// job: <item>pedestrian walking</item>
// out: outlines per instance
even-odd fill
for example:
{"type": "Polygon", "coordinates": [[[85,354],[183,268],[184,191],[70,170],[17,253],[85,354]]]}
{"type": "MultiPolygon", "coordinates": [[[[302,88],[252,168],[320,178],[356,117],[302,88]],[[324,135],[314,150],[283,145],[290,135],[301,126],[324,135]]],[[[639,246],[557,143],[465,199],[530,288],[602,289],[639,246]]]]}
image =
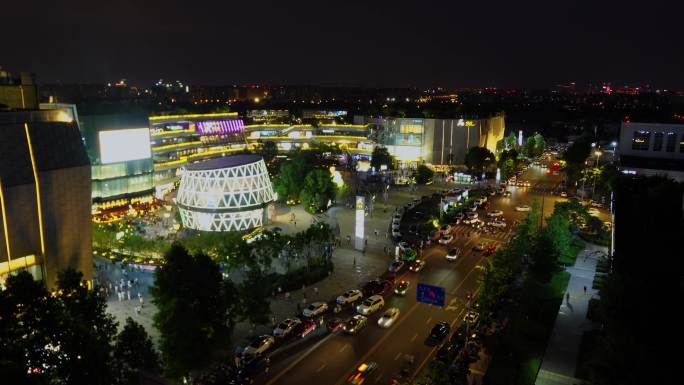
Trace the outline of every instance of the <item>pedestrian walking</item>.
{"type": "Polygon", "coordinates": [[[123,297],[123,293],[119,291],[120,292],[117,292],[118,297],[118,301],[121,302],[123,297]]]}
{"type": "Polygon", "coordinates": [[[129,289],[126,293],[127,294],[127,298],[130,302],[131,299],[131,296],[130,291],[129,289]]]}
{"type": "Polygon", "coordinates": [[[144,299],[141,295],[139,298],[140,307],[142,308],[144,305],[144,299]]]}
{"type": "Polygon", "coordinates": [[[587,287],[585,286],[583,287],[584,291],[585,296],[587,293],[587,287]]]}
{"type": "Polygon", "coordinates": [[[570,296],[568,291],[566,294],[566,303],[569,303],[569,300],[570,296]]]}
{"type": "Polygon", "coordinates": [[[356,259],[354,255],[353,260],[353,266],[357,265],[356,264],[356,259]]]}
{"type": "Polygon", "coordinates": [[[296,229],[297,224],[296,220],[295,222],[294,220],[294,226],[296,229]]]}
{"type": "Polygon", "coordinates": [[[314,293],[317,298],[319,291],[317,287],[314,287],[314,293]]]}
{"type": "Polygon", "coordinates": [[[375,229],[374,232],[375,237],[378,238],[378,234],[379,234],[377,229],[375,229]]]}

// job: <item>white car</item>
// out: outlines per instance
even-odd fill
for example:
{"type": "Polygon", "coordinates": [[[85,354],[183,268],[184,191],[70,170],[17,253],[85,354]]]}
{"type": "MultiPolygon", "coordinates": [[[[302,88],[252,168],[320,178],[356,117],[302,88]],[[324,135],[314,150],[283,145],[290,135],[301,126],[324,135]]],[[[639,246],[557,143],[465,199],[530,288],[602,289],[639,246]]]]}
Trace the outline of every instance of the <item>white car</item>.
{"type": "Polygon", "coordinates": [[[403,251],[408,250],[410,247],[408,243],[403,241],[398,243],[399,248],[403,251]]]}
{"type": "Polygon", "coordinates": [[[531,207],[527,205],[523,205],[521,206],[517,206],[515,207],[515,211],[524,212],[526,212],[531,210],[531,207]]]}
{"type": "Polygon", "coordinates": [[[344,305],[352,303],[362,299],[363,296],[361,291],[359,290],[353,289],[355,290],[350,290],[341,295],[337,297],[336,302],[341,305],[344,305]]]}
{"type": "Polygon", "coordinates": [[[276,327],[273,331],[273,335],[277,337],[285,337],[290,334],[297,325],[302,322],[298,319],[286,319],[281,322],[276,327]]]}
{"type": "Polygon", "coordinates": [[[563,191],[561,193],[560,191],[560,196],[562,197],[567,198],[567,192],[563,191]]]}
{"type": "Polygon", "coordinates": [[[399,229],[392,229],[392,237],[401,237],[402,234],[400,233],[399,229]]]}
{"type": "Polygon", "coordinates": [[[441,244],[446,245],[452,242],[453,240],[453,236],[449,234],[450,235],[444,235],[440,238],[438,242],[441,244]]]}
{"type": "Polygon", "coordinates": [[[394,214],[393,219],[393,220],[398,221],[400,221],[402,217],[402,214],[396,213],[398,214],[394,214]]]}
{"type": "Polygon", "coordinates": [[[387,328],[391,326],[396,320],[400,314],[400,310],[396,307],[392,307],[392,308],[387,309],[383,314],[378,320],[378,326],[382,327],[383,328],[387,328]]]}
{"type": "Polygon", "coordinates": [[[253,340],[243,351],[243,354],[248,355],[258,355],[262,354],[272,347],[275,342],[274,337],[269,335],[262,335],[253,340]]]}
{"type": "Polygon", "coordinates": [[[363,303],[357,306],[357,310],[360,314],[367,315],[371,314],[381,309],[384,305],[384,300],[382,296],[378,295],[373,295],[364,300],[363,303]]]}
{"type": "Polygon", "coordinates": [[[392,229],[393,231],[396,230],[398,231],[400,227],[400,225],[396,223],[393,223],[392,225],[392,229]]]}
{"type": "Polygon", "coordinates": [[[489,217],[499,217],[503,215],[503,211],[499,210],[492,210],[494,211],[490,211],[488,214],[489,217]]]}
{"type": "Polygon", "coordinates": [[[466,215],[467,219],[473,220],[471,219],[477,219],[479,215],[477,212],[468,212],[466,215]]]}
{"type": "Polygon", "coordinates": [[[593,216],[598,216],[600,212],[595,208],[591,207],[588,211],[589,214],[593,216]]]}
{"type": "Polygon", "coordinates": [[[502,221],[492,221],[487,223],[489,224],[487,225],[494,227],[501,228],[505,228],[506,226],[506,222],[502,221]]]}
{"type": "Polygon", "coordinates": [[[441,227],[440,230],[443,235],[448,235],[451,231],[452,230],[451,225],[448,224],[441,227]]]}
{"type": "Polygon", "coordinates": [[[312,303],[306,308],[302,311],[303,316],[311,318],[314,317],[321,315],[327,311],[328,310],[328,306],[326,303],[322,302],[315,302],[313,303],[312,303]]]}
{"type": "Polygon", "coordinates": [[[459,248],[454,248],[450,250],[449,251],[446,255],[447,262],[448,261],[456,261],[458,258],[461,252],[459,248]]]}

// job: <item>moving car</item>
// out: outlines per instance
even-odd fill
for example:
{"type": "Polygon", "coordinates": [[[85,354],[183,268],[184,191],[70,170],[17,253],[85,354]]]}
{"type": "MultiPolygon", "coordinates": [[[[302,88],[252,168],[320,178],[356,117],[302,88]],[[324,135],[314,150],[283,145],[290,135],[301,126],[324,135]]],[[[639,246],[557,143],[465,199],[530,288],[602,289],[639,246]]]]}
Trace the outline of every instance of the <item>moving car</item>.
{"type": "Polygon", "coordinates": [[[531,207],[527,205],[520,205],[522,206],[517,206],[515,207],[515,211],[524,212],[530,211],[531,209],[531,207]]]}
{"type": "Polygon", "coordinates": [[[560,196],[562,197],[567,198],[567,192],[563,191],[561,193],[560,191],[560,196]]]}
{"type": "Polygon", "coordinates": [[[509,192],[508,190],[504,192],[503,195],[505,197],[511,197],[512,194],[510,190],[509,192]]]}
{"type": "Polygon", "coordinates": [[[404,262],[402,261],[395,261],[391,263],[388,269],[388,271],[395,273],[400,271],[404,266],[404,262]]]}
{"type": "Polygon", "coordinates": [[[262,354],[272,347],[275,342],[275,337],[268,335],[263,335],[256,338],[243,350],[243,354],[248,355],[257,355],[262,354]]]}
{"type": "Polygon", "coordinates": [[[301,320],[294,318],[296,319],[286,319],[280,322],[273,331],[273,335],[277,337],[287,337],[300,322],[301,324],[301,320]]]}
{"type": "Polygon", "coordinates": [[[449,251],[446,255],[446,259],[449,261],[456,261],[459,256],[461,252],[459,248],[453,248],[449,250],[449,251]]]}
{"type": "Polygon", "coordinates": [[[490,211],[487,215],[490,217],[499,217],[503,215],[503,211],[499,210],[492,210],[494,211],[490,211]]]}
{"type": "Polygon", "coordinates": [[[401,295],[405,295],[410,286],[410,282],[408,281],[402,280],[404,281],[399,282],[399,284],[395,287],[394,292],[396,294],[401,295]]]}
{"type": "Polygon", "coordinates": [[[362,289],[364,297],[369,297],[378,294],[387,292],[392,286],[392,282],[386,280],[376,279],[366,283],[362,289]]]}
{"type": "Polygon", "coordinates": [[[417,259],[410,265],[409,270],[413,272],[418,272],[422,270],[425,266],[426,265],[426,261],[418,259],[417,259]]]}
{"type": "Polygon", "coordinates": [[[485,251],[484,255],[487,256],[492,255],[496,250],[496,246],[494,245],[489,245],[485,251]]]}
{"type": "Polygon", "coordinates": [[[362,330],[367,324],[367,317],[360,315],[355,315],[344,324],[343,329],[347,334],[355,334],[362,330]]]}
{"type": "Polygon", "coordinates": [[[394,307],[387,309],[383,314],[378,320],[378,326],[385,328],[389,327],[395,322],[398,317],[400,313],[399,309],[395,307],[394,307]]]}
{"type": "Polygon", "coordinates": [[[292,332],[293,335],[302,338],[304,337],[316,329],[318,323],[309,319],[303,320],[297,325],[292,332]]]}
{"type": "Polygon", "coordinates": [[[474,250],[479,251],[484,251],[486,247],[485,243],[482,242],[478,244],[474,247],[474,250]]]}
{"type": "Polygon", "coordinates": [[[357,301],[361,299],[362,299],[363,295],[361,291],[359,290],[354,289],[348,291],[341,295],[337,297],[336,302],[341,305],[346,305],[357,301]]]}
{"type": "Polygon", "coordinates": [[[444,244],[444,245],[448,244],[453,241],[453,236],[449,234],[449,235],[442,236],[439,241],[440,244],[444,244]]]}
{"type": "Polygon", "coordinates": [[[328,307],[327,303],[321,302],[313,302],[315,303],[311,303],[308,307],[304,309],[302,313],[304,317],[308,317],[309,318],[319,316],[325,313],[328,309],[328,307]]]}
{"type": "Polygon", "coordinates": [[[507,227],[506,222],[499,220],[497,221],[492,221],[488,222],[488,225],[499,228],[503,228],[507,227]]]}
{"type": "Polygon", "coordinates": [[[443,321],[435,324],[430,333],[430,338],[437,340],[441,340],[442,339],[447,335],[448,335],[450,330],[450,326],[449,323],[443,321]]]}
{"type": "Polygon", "coordinates": [[[477,219],[479,215],[478,214],[477,212],[468,212],[466,215],[466,219],[470,220],[477,219]]]}
{"type": "Polygon", "coordinates": [[[402,235],[398,228],[396,229],[392,229],[392,237],[397,238],[401,237],[402,235]]]}
{"type": "Polygon", "coordinates": [[[384,300],[382,296],[378,295],[373,295],[363,301],[364,302],[357,307],[357,311],[364,315],[368,315],[373,313],[381,309],[384,305],[384,300]]]}
{"type": "Polygon", "coordinates": [[[357,369],[357,372],[348,378],[348,383],[356,385],[361,385],[368,377],[377,367],[377,363],[370,361],[371,362],[361,364],[357,369]]]}
{"type": "Polygon", "coordinates": [[[463,321],[468,323],[471,327],[476,325],[479,319],[479,314],[477,311],[471,310],[464,315],[463,321]]]}
{"type": "Polygon", "coordinates": [[[448,224],[441,227],[440,230],[443,235],[448,235],[451,231],[451,226],[448,224]]]}
{"type": "Polygon", "coordinates": [[[344,321],[340,318],[332,318],[327,321],[326,325],[326,329],[330,332],[335,332],[343,328],[344,324],[344,321]]]}

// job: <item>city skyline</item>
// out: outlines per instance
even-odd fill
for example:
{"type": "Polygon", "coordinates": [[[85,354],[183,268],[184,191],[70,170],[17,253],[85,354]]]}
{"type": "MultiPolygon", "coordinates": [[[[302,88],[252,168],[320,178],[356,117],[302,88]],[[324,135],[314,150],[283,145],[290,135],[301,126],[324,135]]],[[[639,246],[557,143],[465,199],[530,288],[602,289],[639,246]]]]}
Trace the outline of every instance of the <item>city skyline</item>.
{"type": "Polygon", "coordinates": [[[676,48],[675,18],[683,6],[651,1],[647,6],[632,4],[560,4],[548,5],[532,3],[449,4],[402,2],[364,4],[359,2],[332,7],[321,7],[313,2],[254,4],[214,4],[201,7],[170,3],[124,1],[113,5],[95,5],[77,1],[67,6],[52,4],[11,3],[5,7],[7,14],[31,14],[33,28],[23,28],[24,18],[7,18],[0,29],[6,35],[15,37],[5,43],[8,54],[0,63],[5,68],[40,73],[40,83],[103,83],[124,77],[134,84],[150,84],[159,79],[180,79],[187,83],[212,85],[257,83],[290,85],[299,84],[376,87],[471,87],[530,88],[547,87],[574,80],[580,83],[610,81],[616,84],[649,85],[659,88],[684,88],[680,67],[684,54],[676,48]]]}

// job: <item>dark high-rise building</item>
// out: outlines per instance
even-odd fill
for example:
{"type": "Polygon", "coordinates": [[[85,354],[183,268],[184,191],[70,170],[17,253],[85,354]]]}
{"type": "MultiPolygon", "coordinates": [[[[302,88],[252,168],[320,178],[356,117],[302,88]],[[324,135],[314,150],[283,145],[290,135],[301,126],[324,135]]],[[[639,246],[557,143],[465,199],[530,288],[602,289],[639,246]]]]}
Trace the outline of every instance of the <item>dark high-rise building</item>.
{"type": "Polygon", "coordinates": [[[0,111],[0,282],[4,282],[8,275],[20,270],[27,270],[37,279],[44,281],[49,288],[54,286],[58,272],[70,267],[82,272],[89,282],[92,278],[92,259],[90,211],[91,201],[91,168],[77,124],[67,112],[58,109],[44,110],[0,111]]]}

